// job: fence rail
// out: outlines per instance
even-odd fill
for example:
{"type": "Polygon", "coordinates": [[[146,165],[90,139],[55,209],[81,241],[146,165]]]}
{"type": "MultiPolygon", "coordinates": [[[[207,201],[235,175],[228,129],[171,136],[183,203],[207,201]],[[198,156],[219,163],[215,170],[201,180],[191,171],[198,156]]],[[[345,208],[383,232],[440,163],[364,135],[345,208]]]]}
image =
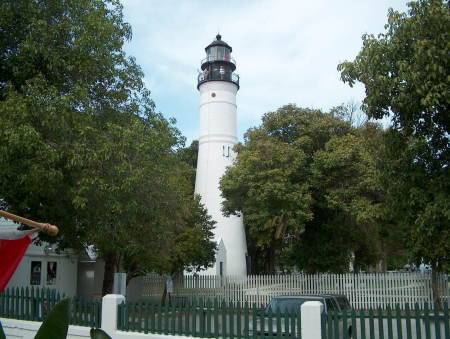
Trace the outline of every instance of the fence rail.
{"type": "MultiPolygon", "coordinates": [[[[346,295],[353,308],[358,309],[380,308],[385,309],[389,305],[399,304],[402,310],[408,304],[418,303],[422,310],[425,303],[432,304],[434,299],[431,284],[431,273],[393,273],[349,274],[322,274],[308,275],[304,274],[292,275],[267,275],[240,277],[198,276],[185,276],[174,279],[174,286],[173,297],[177,299],[185,299],[190,300],[195,297],[200,297],[211,300],[215,298],[229,302],[266,304],[273,296],[323,293],[342,294],[346,295]]],[[[155,274],[146,276],[143,283],[143,299],[160,299],[167,279],[155,274]]],[[[450,285],[449,276],[441,273],[438,277],[438,291],[443,300],[450,300],[450,285]]]]}
{"type": "MultiPolygon", "coordinates": [[[[301,312],[280,314],[278,309],[274,314],[269,310],[266,314],[254,304],[228,303],[208,300],[204,301],[200,300],[179,304],[158,305],[147,303],[123,303],[118,306],[118,329],[124,331],[188,336],[206,338],[250,339],[263,337],[272,338],[301,338],[301,312]]],[[[384,310],[380,308],[366,311],[332,312],[323,314],[322,329],[323,339],[395,339],[443,339],[450,338],[449,324],[450,320],[448,303],[444,303],[444,309],[440,311],[433,311],[426,302],[422,310],[417,303],[412,306],[406,304],[403,311],[398,303],[393,309],[389,306],[384,310]]]]}
{"type": "Polygon", "coordinates": [[[288,336],[300,338],[300,313],[285,314],[275,313],[264,314],[255,304],[228,303],[224,302],[198,299],[193,301],[179,304],[175,303],[163,305],[144,303],[123,303],[118,306],[118,329],[126,331],[188,336],[206,338],[260,338],[266,329],[272,331],[278,327],[279,337],[288,336]]]}
{"type": "MultiPolygon", "coordinates": [[[[55,304],[65,297],[55,290],[34,288],[29,289],[30,288],[8,288],[2,293],[0,293],[0,317],[36,321],[42,321],[55,304]]],[[[71,299],[70,320],[70,325],[76,325],[94,327],[101,327],[101,301],[93,301],[77,297],[71,299]]]]}
{"type": "MultiPolygon", "coordinates": [[[[392,309],[388,306],[385,311],[380,308],[361,312],[352,311],[345,313],[331,313],[324,315],[322,330],[324,339],[335,339],[339,338],[350,339],[382,339],[386,338],[425,339],[441,339],[450,338],[450,331],[449,326],[450,322],[449,309],[448,303],[444,303],[444,309],[439,312],[431,310],[426,302],[422,310],[417,303],[412,307],[408,304],[405,305],[405,309],[400,309],[399,305],[392,309]],[[347,329],[351,327],[350,331],[347,329]]],[[[433,309],[437,310],[436,305],[433,309]]]]}

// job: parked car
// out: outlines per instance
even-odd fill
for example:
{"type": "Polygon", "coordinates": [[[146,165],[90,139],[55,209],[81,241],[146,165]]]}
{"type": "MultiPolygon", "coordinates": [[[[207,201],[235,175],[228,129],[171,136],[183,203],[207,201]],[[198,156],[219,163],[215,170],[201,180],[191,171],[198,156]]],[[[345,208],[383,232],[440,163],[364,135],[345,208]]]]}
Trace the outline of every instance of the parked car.
{"type": "Polygon", "coordinates": [[[338,308],[340,312],[349,311],[352,309],[351,305],[348,299],[345,295],[341,294],[327,294],[327,296],[330,296],[335,299],[336,302],[338,306],[338,308]]]}
{"type": "MultiPolygon", "coordinates": [[[[265,308],[260,311],[256,321],[252,321],[249,325],[250,332],[252,335],[255,330],[257,336],[268,336],[271,332],[275,337],[279,332],[283,336],[296,337],[296,333],[292,333],[292,323],[286,332],[286,323],[289,327],[289,322],[284,319],[277,321],[277,314],[281,315],[283,318],[287,315],[298,315],[301,311],[301,305],[308,301],[320,301],[324,306],[324,313],[348,311],[351,309],[350,303],[345,295],[323,294],[318,294],[316,295],[282,296],[272,298],[265,308]],[[280,326],[280,331],[278,331],[278,323],[280,326]]],[[[342,320],[340,320],[339,325],[340,337],[343,338],[343,327],[342,320]]],[[[348,325],[346,330],[351,338],[352,330],[351,325],[348,325]]]]}

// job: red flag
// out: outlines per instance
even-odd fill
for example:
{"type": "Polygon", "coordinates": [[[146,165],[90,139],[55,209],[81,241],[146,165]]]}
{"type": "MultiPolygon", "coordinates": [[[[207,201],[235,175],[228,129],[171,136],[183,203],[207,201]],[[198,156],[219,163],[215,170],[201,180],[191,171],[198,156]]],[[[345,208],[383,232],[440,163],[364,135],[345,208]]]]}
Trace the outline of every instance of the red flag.
{"type": "Polygon", "coordinates": [[[12,231],[2,232],[0,231],[0,292],[3,291],[16,269],[31,242],[32,236],[37,230],[25,231],[12,231]]]}

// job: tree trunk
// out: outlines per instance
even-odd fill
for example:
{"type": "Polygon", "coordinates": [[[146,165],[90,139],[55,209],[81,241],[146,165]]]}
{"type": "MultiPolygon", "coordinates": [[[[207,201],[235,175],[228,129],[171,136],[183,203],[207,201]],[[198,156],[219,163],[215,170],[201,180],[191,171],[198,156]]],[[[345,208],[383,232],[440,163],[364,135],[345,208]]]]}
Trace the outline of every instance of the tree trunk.
{"type": "Polygon", "coordinates": [[[268,274],[275,274],[275,254],[276,248],[275,250],[275,245],[272,245],[269,250],[268,267],[268,274]]]}
{"type": "Polygon", "coordinates": [[[113,290],[114,276],[116,265],[116,254],[114,253],[110,253],[104,256],[105,265],[104,266],[104,274],[102,290],[102,296],[105,296],[107,294],[111,294],[113,290]]]}
{"type": "Polygon", "coordinates": [[[128,287],[130,281],[134,278],[138,276],[139,275],[135,275],[135,274],[130,272],[126,272],[127,276],[126,274],[126,286],[128,287]]]}
{"type": "Polygon", "coordinates": [[[435,305],[437,305],[440,310],[442,310],[443,306],[442,301],[440,297],[440,292],[438,286],[438,272],[435,265],[432,266],[431,280],[431,284],[433,296],[433,301],[435,305]]]}
{"type": "Polygon", "coordinates": [[[184,273],[183,270],[179,270],[173,274],[172,275],[174,282],[174,288],[178,288],[183,286],[184,273]]]}
{"type": "Polygon", "coordinates": [[[167,288],[166,284],[164,284],[164,288],[163,293],[161,299],[161,305],[165,305],[165,303],[167,295],[167,288]]]}

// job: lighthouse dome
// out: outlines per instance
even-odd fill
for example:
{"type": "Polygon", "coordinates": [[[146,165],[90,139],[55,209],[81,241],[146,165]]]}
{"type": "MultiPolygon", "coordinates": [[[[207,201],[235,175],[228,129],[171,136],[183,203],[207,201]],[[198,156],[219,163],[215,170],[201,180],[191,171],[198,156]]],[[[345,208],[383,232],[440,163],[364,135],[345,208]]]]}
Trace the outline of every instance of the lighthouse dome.
{"type": "Polygon", "coordinates": [[[219,34],[216,35],[216,40],[215,40],[208,45],[205,49],[206,52],[208,52],[208,49],[215,46],[222,46],[227,48],[228,50],[229,48],[229,52],[232,52],[232,47],[228,45],[225,41],[221,40],[222,36],[219,34]]]}

